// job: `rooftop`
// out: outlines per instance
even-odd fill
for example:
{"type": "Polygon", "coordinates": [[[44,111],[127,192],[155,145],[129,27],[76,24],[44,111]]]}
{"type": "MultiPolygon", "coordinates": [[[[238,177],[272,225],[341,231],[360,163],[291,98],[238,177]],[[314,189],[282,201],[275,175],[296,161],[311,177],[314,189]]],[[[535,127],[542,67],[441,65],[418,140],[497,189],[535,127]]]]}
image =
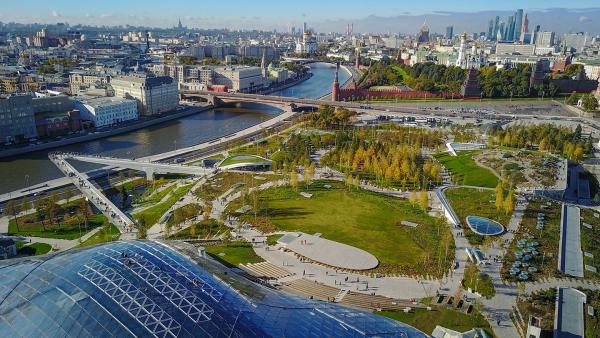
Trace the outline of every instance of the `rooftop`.
{"type": "Polygon", "coordinates": [[[198,256],[196,248],[185,242],[128,241],[111,243],[53,254],[0,262],[3,277],[0,281],[0,331],[6,336],[48,336],[52,337],[113,336],[125,337],[136,336],[211,337],[218,336],[241,337],[359,337],[368,336],[391,337],[427,337],[423,333],[409,326],[387,318],[336,304],[300,298],[252,282],[239,276],[211,259],[198,256]]]}

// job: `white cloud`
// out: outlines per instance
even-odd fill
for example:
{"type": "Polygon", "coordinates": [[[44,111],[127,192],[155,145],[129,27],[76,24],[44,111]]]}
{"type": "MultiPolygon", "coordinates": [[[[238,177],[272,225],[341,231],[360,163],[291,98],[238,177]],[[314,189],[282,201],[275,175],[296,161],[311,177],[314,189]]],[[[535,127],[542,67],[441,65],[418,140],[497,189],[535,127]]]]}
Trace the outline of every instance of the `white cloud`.
{"type": "Polygon", "coordinates": [[[63,16],[56,10],[53,10],[52,12],[52,16],[56,18],[59,18],[63,16]]]}
{"type": "Polygon", "coordinates": [[[579,22],[583,23],[587,23],[592,21],[591,20],[589,17],[585,16],[581,16],[580,18],[579,16],[579,22]]]}

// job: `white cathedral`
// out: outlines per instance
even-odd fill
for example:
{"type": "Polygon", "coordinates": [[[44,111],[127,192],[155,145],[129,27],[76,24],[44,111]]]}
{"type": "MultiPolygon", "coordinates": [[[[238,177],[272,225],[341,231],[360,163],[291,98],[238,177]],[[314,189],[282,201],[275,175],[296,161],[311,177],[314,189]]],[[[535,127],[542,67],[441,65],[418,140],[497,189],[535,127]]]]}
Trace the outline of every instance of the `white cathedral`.
{"type": "Polygon", "coordinates": [[[463,33],[461,36],[460,45],[458,52],[458,57],[456,61],[455,66],[459,67],[463,69],[472,69],[470,68],[478,69],[486,65],[487,60],[483,53],[477,53],[477,49],[475,45],[472,46],[470,54],[467,52],[467,48],[466,44],[467,34],[463,33]]]}

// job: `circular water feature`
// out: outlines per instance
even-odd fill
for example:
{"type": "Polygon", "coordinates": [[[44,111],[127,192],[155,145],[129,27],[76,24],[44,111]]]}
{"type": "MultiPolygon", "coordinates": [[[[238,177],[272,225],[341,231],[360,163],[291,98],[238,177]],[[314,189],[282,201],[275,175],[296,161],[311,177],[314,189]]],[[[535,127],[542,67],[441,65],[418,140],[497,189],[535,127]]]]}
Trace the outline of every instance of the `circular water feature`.
{"type": "Polygon", "coordinates": [[[467,223],[471,230],[480,235],[487,236],[492,236],[502,234],[504,231],[504,227],[499,223],[489,219],[482,217],[470,215],[466,219],[467,223]]]}

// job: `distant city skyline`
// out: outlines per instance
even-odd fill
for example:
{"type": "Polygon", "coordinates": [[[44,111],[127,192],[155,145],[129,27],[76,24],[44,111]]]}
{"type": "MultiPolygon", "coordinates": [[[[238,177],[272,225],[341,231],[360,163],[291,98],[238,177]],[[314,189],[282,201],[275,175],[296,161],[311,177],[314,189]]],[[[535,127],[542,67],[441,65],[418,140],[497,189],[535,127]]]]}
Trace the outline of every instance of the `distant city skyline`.
{"type": "Polygon", "coordinates": [[[455,25],[455,31],[486,31],[486,22],[476,20],[478,12],[488,16],[496,13],[501,16],[520,8],[536,15],[530,15],[529,20],[534,24],[557,12],[563,12],[569,15],[550,18],[549,23],[563,31],[582,30],[596,35],[599,31],[600,20],[594,20],[600,12],[597,1],[584,0],[568,2],[569,9],[560,9],[565,6],[564,1],[546,0],[519,1],[487,2],[447,1],[433,0],[415,3],[401,3],[390,0],[378,0],[375,5],[366,6],[367,3],[350,0],[346,2],[306,0],[300,4],[266,0],[250,6],[247,2],[238,1],[201,3],[193,0],[153,1],[133,0],[123,1],[109,0],[83,4],[73,0],[61,0],[50,2],[35,1],[5,2],[0,17],[1,22],[38,23],[47,24],[61,22],[72,24],[149,26],[162,28],[175,26],[179,18],[185,26],[195,28],[256,29],[286,31],[292,26],[299,28],[304,20],[319,31],[345,31],[347,22],[355,22],[355,32],[399,32],[412,33],[419,28],[411,22],[430,19],[432,31],[444,34],[446,25],[455,25]],[[464,17],[470,17],[470,21],[464,21],[464,17]]]}

